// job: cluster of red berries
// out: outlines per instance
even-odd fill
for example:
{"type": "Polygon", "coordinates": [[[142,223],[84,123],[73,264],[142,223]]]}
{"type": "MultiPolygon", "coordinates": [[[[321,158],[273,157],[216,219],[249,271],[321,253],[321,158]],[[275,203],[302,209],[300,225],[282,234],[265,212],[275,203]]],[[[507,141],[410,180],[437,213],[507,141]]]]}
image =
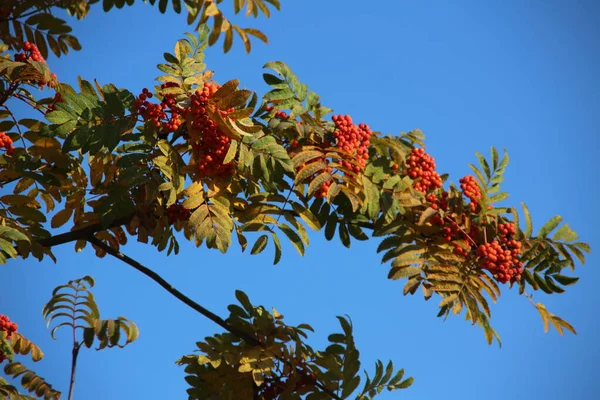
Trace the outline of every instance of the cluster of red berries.
{"type": "Polygon", "coordinates": [[[315,197],[318,198],[323,198],[327,197],[328,192],[332,182],[330,181],[325,181],[321,186],[314,194],[315,197]]]}
{"type": "Polygon", "coordinates": [[[161,119],[167,118],[166,114],[163,110],[168,106],[161,104],[151,103],[148,99],[153,97],[153,94],[145,87],[137,98],[134,106],[138,113],[141,115],[145,122],[150,122],[154,127],[159,128],[161,127],[161,119]]]}
{"type": "Polygon", "coordinates": [[[51,112],[56,110],[55,104],[58,103],[62,103],[63,101],[61,94],[57,92],[55,94],[53,102],[47,107],[45,114],[47,114],[51,112]]]}
{"type": "MultiPolygon", "coordinates": [[[[209,116],[206,109],[210,98],[221,87],[206,81],[202,90],[198,90],[192,95],[189,112],[192,118],[191,126],[193,130],[199,133],[197,142],[192,143],[192,147],[196,154],[198,170],[200,176],[224,178],[232,175],[234,171],[235,166],[233,162],[222,164],[229,149],[231,139],[222,132],[217,125],[209,116]]],[[[231,108],[229,109],[220,111],[221,115],[225,116],[235,110],[231,108]]]]}
{"type": "Polygon", "coordinates": [[[478,202],[481,198],[481,192],[478,184],[477,183],[476,178],[470,175],[464,177],[459,180],[462,191],[463,189],[463,193],[470,201],[469,206],[472,212],[475,212],[478,204],[478,202]]]}
{"type": "Polygon", "coordinates": [[[479,246],[477,250],[477,255],[481,257],[478,264],[482,269],[486,269],[490,271],[496,280],[502,283],[520,281],[523,270],[523,263],[519,261],[519,256],[521,252],[521,242],[514,240],[513,237],[516,231],[513,223],[498,224],[499,241],[495,239],[491,242],[479,246]]]}
{"type": "MultiPolygon", "coordinates": [[[[7,316],[0,314],[0,331],[2,331],[6,332],[6,338],[9,339],[11,338],[12,334],[16,332],[18,327],[15,323],[11,322],[7,316]]],[[[3,362],[6,358],[2,352],[1,350],[0,352],[0,362],[3,362]]]]}
{"type": "Polygon", "coordinates": [[[4,132],[0,132],[0,148],[5,148],[7,153],[5,154],[10,155],[14,153],[15,149],[12,144],[13,142],[11,138],[4,132]]]}
{"type": "MultiPolygon", "coordinates": [[[[353,124],[352,119],[349,115],[334,115],[332,119],[335,125],[335,129],[333,133],[336,140],[335,146],[352,155],[356,158],[356,164],[343,159],[340,163],[342,167],[355,173],[359,173],[364,170],[368,157],[368,147],[370,144],[370,139],[372,132],[368,125],[362,123],[358,125],[353,124]]],[[[314,196],[318,198],[325,198],[331,185],[331,181],[327,181],[315,192],[314,196]]],[[[328,167],[325,172],[331,172],[332,168],[328,167]]]]}
{"type": "Polygon", "coordinates": [[[15,61],[24,62],[29,60],[43,62],[45,61],[39,50],[36,45],[28,41],[23,43],[22,49],[23,51],[21,53],[15,54],[15,61]]]}
{"type": "Polygon", "coordinates": [[[168,217],[169,224],[173,225],[176,221],[187,221],[191,215],[191,211],[180,204],[173,204],[167,208],[166,213],[167,219],[168,217]]]}
{"type": "MultiPolygon", "coordinates": [[[[287,113],[277,110],[274,116],[274,118],[282,119],[283,120],[287,120],[289,119],[289,115],[287,113]]],[[[274,106],[270,105],[266,107],[266,111],[269,112],[273,110],[274,108],[274,106]]]]}
{"type": "MultiPolygon", "coordinates": [[[[434,193],[431,193],[426,196],[426,200],[431,203],[430,207],[436,210],[440,209],[446,211],[448,206],[448,192],[444,191],[439,199],[438,198],[434,193]]],[[[435,215],[438,216],[439,218],[439,215],[435,215]]],[[[442,224],[443,226],[443,221],[442,224]]]]}
{"type": "Polygon", "coordinates": [[[346,152],[355,155],[357,160],[358,165],[349,162],[344,160],[341,163],[343,167],[353,172],[358,173],[364,170],[368,157],[368,148],[372,134],[370,127],[366,124],[362,123],[358,125],[353,124],[352,119],[349,115],[334,115],[332,118],[336,128],[333,133],[336,139],[336,146],[346,152]]]}
{"type": "MultiPolygon", "coordinates": [[[[21,62],[32,61],[45,62],[45,60],[41,54],[37,46],[33,43],[27,41],[23,43],[22,50],[24,50],[20,53],[16,53],[14,57],[15,61],[21,62]]],[[[46,84],[51,88],[55,87],[57,78],[55,74],[51,74],[51,80],[47,82],[45,81],[35,81],[34,83],[38,85],[42,89],[46,84]]]]}
{"type": "MultiPolygon", "coordinates": [[[[174,94],[165,94],[161,103],[161,108],[169,108],[170,112],[170,116],[167,121],[162,123],[162,129],[167,133],[173,132],[177,130],[182,123],[182,119],[179,117],[184,113],[184,109],[177,106],[177,102],[174,94]]],[[[168,82],[161,85],[161,89],[180,86],[176,83],[172,82],[168,82]]],[[[146,95],[150,94],[148,91],[146,95]]]]}
{"type": "Polygon", "coordinates": [[[16,332],[18,327],[15,323],[10,321],[8,317],[8,316],[0,314],[0,331],[3,331],[7,333],[7,339],[11,338],[12,334],[16,332]]]}
{"type": "MultiPolygon", "coordinates": [[[[161,133],[166,134],[176,131],[182,123],[180,116],[184,113],[183,109],[177,106],[177,102],[173,94],[165,94],[161,103],[151,103],[148,99],[152,98],[153,94],[145,87],[137,98],[135,103],[135,107],[138,113],[143,117],[144,121],[149,123],[158,129],[162,129],[161,133]],[[167,108],[169,113],[167,115],[167,108]]],[[[169,82],[161,84],[161,89],[179,86],[174,82],[169,82]]]]}
{"type": "Polygon", "coordinates": [[[415,190],[425,193],[438,188],[442,187],[442,181],[440,176],[435,170],[436,167],[434,158],[429,155],[421,148],[414,148],[409,155],[407,163],[408,167],[407,172],[409,177],[413,179],[419,179],[414,185],[415,190]]]}

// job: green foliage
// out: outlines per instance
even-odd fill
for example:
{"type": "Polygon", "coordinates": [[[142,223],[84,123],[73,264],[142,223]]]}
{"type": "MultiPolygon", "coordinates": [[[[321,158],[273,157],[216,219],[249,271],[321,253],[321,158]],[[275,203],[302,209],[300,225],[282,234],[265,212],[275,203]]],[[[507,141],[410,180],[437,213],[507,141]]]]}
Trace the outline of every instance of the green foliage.
{"type": "MultiPolygon", "coordinates": [[[[102,9],[107,12],[114,8],[134,5],[135,0],[73,0],[56,2],[52,0],[3,0],[3,8],[0,12],[0,40],[14,50],[20,50],[25,41],[36,44],[44,58],[48,58],[49,50],[58,57],[68,54],[69,50],[81,50],[81,46],[77,38],[69,33],[73,30],[65,20],[58,18],[52,14],[52,7],[66,10],[69,14],[81,19],[86,17],[91,5],[102,2],[102,9]]],[[[264,33],[254,28],[244,28],[230,22],[219,6],[222,0],[172,0],[172,10],[180,14],[184,5],[188,12],[187,17],[187,25],[195,25],[195,30],[201,30],[212,22],[208,44],[212,46],[224,35],[223,49],[226,54],[231,49],[234,36],[239,36],[247,53],[251,51],[251,35],[267,44],[268,40],[264,33]]],[[[244,8],[246,17],[252,16],[256,18],[261,14],[268,18],[271,14],[270,6],[279,11],[280,7],[280,0],[233,0],[234,13],[238,14],[244,8]]],[[[160,12],[165,14],[169,0],[143,0],[144,3],[157,4],[160,12]]]]}
{"type": "MultiPolygon", "coordinates": [[[[350,319],[338,316],[343,332],[329,335],[330,345],[323,351],[316,351],[303,342],[312,328],[308,325],[288,326],[283,321],[284,317],[274,309],[271,314],[262,306],[254,306],[243,292],[237,290],[236,295],[240,305],[229,305],[230,315],[227,322],[239,335],[227,333],[214,335],[197,344],[200,354],[187,355],[178,360],[178,365],[185,365],[186,380],[190,387],[187,391],[190,399],[221,399],[262,398],[301,399],[304,395],[308,399],[347,398],[356,392],[361,379],[358,374],[360,369],[359,353],[355,346],[350,319]]],[[[366,375],[365,387],[356,399],[371,399],[385,388],[391,391],[408,387],[413,383],[412,377],[402,380],[404,371],[400,370],[393,376],[393,364],[389,361],[384,376],[382,363],[378,360],[373,380],[366,375]]]]}
{"type": "Polygon", "coordinates": [[[94,285],[94,280],[90,276],[86,276],[55,288],[49,301],[43,308],[43,315],[49,325],[56,324],[51,331],[52,338],[55,339],[55,334],[58,329],[64,326],[70,327],[74,332],[81,331],[83,338],[82,343],[90,349],[96,339],[99,343],[97,350],[118,346],[123,347],[137,339],[139,332],[137,326],[132,322],[123,317],[115,319],[101,320],[100,313],[91,290],[94,285]],[[121,340],[125,340],[123,344],[119,344],[121,340]]]}
{"type": "Polygon", "coordinates": [[[15,400],[41,398],[47,400],[55,400],[60,398],[61,393],[57,391],[41,377],[20,362],[13,360],[16,355],[29,355],[34,363],[41,360],[44,355],[39,347],[17,332],[13,333],[7,341],[5,332],[0,331],[0,354],[4,355],[9,361],[4,367],[3,372],[14,379],[20,378],[20,386],[28,392],[33,394],[37,397],[21,394],[17,388],[1,377],[0,378],[0,399],[7,399],[15,400]]]}
{"type": "MultiPolygon", "coordinates": [[[[363,128],[370,136],[362,151],[340,144],[338,123],[324,119],[333,111],[281,61],[265,63],[263,78],[270,89],[261,99],[234,79],[218,85],[204,62],[204,50],[224,36],[223,51],[229,51],[236,33],[250,52],[250,35],[268,42],[263,32],[231,24],[219,7],[223,0],[185,0],[189,25],[195,25],[196,34],[187,33],[157,67],[161,73],[153,90],[144,89],[141,94],[79,78],[77,89],[57,81],[46,62],[12,55],[26,41],[36,45],[45,58],[51,50],[56,56],[81,48],[66,22],[52,15],[52,7],[62,8],[81,20],[93,5],[101,2],[104,11],[134,5],[134,0],[79,0],[55,3],[45,0],[9,0],[0,20],[0,128],[15,147],[0,154],[0,187],[9,191],[0,197],[0,264],[17,257],[55,258],[49,248],[72,241],[80,252],[90,240],[99,258],[108,253],[124,260],[120,249],[131,237],[171,254],[179,251],[178,237],[226,253],[236,240],[242,250],[258,256],[272,246],[274,265],[282,261],[282,233],[301,256],[310,244],[307,227],[350,248],[353,241],[379,237],[383,263],[390,263],[389,280],[404,280],[403,295],[421,290],[426,301],[436,296],[440,318],[464,313],[467,320],[483,329],[488,344],[500,338],[490,324],[492,306],[501,296],[499,282],[518,287],[540,313],[546,332],[551,322],[560,334],[576,329],[532,300],[529,292],[561,293],[580,279],[570,275],[591,250],[559,215],[552,218],[534,235],[531,214],[523,202],[523,229],[517,209],[497,206],[509,196],[499,188],[510,158],[492,146],[490,160],[476,152],[478,165],[468,164],[475,177],[466,177],[471,189],[458,188],[441,174],[445,187],[423,185],[427,176],[415,173],[417,153],[424,154],[425,138],[419,129],[393,136],[363,128]],[[15,98],[44,114],[46,120],[18,119],[8,105],[15,98]],[[31,89],[48,85],[57,95],[39,99],[31,89]],[[493,243],[505,253],[495,255],[484,253],[482,248],[493,243]],[[70,231],[52,236],[62,226],[70,231]]],[[[196,343],[200,354],[185,356],[177,362],[186,366],[189,398],[265,398],[298,399],[345,398],[370,399],[383,391],[407,388],[414,382],[390,363],[376,362],[374,375],[366,375],[361,390],[360,363],[349,318],[338,317],[343,332],[329,335],[330,346],[318,352],[305,343],[310,325],[287,326],[279,312],[252,305],[245,294],[235,293],[240,305],[230,305],[228,321],[211,318],[229,331],[196,343]]],[[[102,320],[92,293],[93,279],[87,276],[57,287],[42,311],[54,337],[59,327],[69,326],[74,334],[74,358],[81,347],[123,347],[138,338],[137,325],[124,318],[102,320]]],[[[29,353],[35,362],[43,356],[40,349],[17,333],[9,340],[0,336],[0,350],[11,359],[4,372],[20,379],[24,389],[50,400],[61,395],[36,374],[11,358],[29,353]]],[[[270,7],[280,9],[279,0],[234,0],[234,15],[245,9],[246,16],[270,15],[270,7]]],[[[147,0],[164,14],[170,3],[175,13],[182,13],[181,0],[147,0]]],[[[14,387],[0,379],[0,397],[21,398],[14,387]]],[[[126,261],[141,271],[145,267],[126,261]]]]}
{"type": "MultiPolygon", "coordinates": [[[[48,384],[45,380],[19,362],[12,362],[5,365],[4,369],[4,373],[15,379],[20,377],[20,385],[29,392],[35,394],[37,398],[41,398],[45,400],[56,400],[60,398],[61,393],[53,389],[52,385],[48,384]]],[[[18,393],[15,388],[10,385],[5,386],[0,379],[0,396],[4,390],[9,399],[13,399],[13,395],[14,394],[18,393]]],[[[30,397],[21,397],[22,398],[32,398],[30,397]]],[[[18,399],[19,397],[14,397],[18,399]]]]}
{"type": "Polygon", "coordinates": [[[69,52],[69,49],[80,50],[81,46],[76,38],[69,33],[73,30],[64,20],[52,15],[51,8],[56,7],[67,9],[71,14],[75,14],[79,18],[83,18],[87,13],[89,6],[87,0],[75,0],[60,2],[49,0],[28,0],[24,1],[12,0],[4,0],[3,5],[3,12],[0,16],[0,40],[9,45],[11,49],[20,49],[25,41],[36,44],[44,58],[48,57],[49,49],[58,57],[69,52]]]}

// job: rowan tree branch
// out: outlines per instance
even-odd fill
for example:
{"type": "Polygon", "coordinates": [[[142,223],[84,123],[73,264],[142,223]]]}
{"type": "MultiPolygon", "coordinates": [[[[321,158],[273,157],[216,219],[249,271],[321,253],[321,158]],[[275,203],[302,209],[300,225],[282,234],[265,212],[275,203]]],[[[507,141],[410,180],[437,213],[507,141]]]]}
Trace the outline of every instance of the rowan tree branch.
{"type": "Polygon", "coordinates": [[[131,221],[135,215],[134,213],[118,218],[108,225],[104,225],[101,223],[94,224],[72,231],[37,240],[38,243],[45,247],[51,247],[75,241],[80,240],[88,240],[90,236],[97,232],[120,226],[124,225],[131,221]]]}
{"type": "MultiPolygon", "coordinates": [[[[135,260],[116,250],[90,234],[86,239],[88,242],[101,249],[110,255],[131,266],[153,280],[179,300],[232,334],[245,341],[260,346],[264,345],[255,338],[242,331],[237,330],[220,317],[191,299],[182,293],[155,272],[151,270],[135,260]]],[[[341,398],[318,382],[315,382],[315,386],[335,400],[341,400],[341,398]]],[[[285,359],[280,361],[286,362],[285,359]]]]}
{"type": "MultiPolygon", "coordinates": [[[[88,240],[91,235],[98,232],[120,226],[124,225],[131,221],[135,217],[135,213],[133,213],[114,220],[113,222],[108,225],[104,225],[101,223],[94,224],[75,230],[56,235],[46,238],[37,240],[38,243],[45,247],[51,247],[80,240],[88,240]]],[[[358,224],[358,225],[366,229],[374,229],[374,224],[362,222],[358,224]]],[[[298,217],[297,213],[290,210],[294,216],[298,217]]],[[[340,221],[343,219],[340,216],[340,221]]]]}
{"type": "Polygon", "coordinates": [[[90,234],[86,239],[89,242],[114,257],[138,270],[153,280],[179,300],[234,335],[254,344],[259,344],[258,340],[243,332],[239,331],[232,327],[223,319],[194,301],[182,293],[170,284],[158,274],[126,255],[114,249],[90,234]]]}

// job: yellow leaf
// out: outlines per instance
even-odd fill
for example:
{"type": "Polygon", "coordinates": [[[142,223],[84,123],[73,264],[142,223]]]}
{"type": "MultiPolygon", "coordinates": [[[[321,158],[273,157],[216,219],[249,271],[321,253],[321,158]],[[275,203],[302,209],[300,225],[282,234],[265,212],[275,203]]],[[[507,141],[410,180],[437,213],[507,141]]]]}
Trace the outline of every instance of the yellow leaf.
{"type": "Polygon", "coordinates": [[[543,304],[537,302],[536,307],[539,312],[544,324],[544,332],[547,333],[549,329],[549,314],[547,310],[543,304]]]}
{"type": "Polygon", "coordinates": [[[80,252],[86,247],[87,243],[87,241],[83,240],[77,240],[75,246],[75,250],[76,252],[80,252]]]}
{"type": "Polygon", "coordinates": [[[252,371],[253,379],[257,386],[260,386],[263,382],[264,384],[264,376],[262,372],[257,370],[253,370],[255,371],[252,371]]]}

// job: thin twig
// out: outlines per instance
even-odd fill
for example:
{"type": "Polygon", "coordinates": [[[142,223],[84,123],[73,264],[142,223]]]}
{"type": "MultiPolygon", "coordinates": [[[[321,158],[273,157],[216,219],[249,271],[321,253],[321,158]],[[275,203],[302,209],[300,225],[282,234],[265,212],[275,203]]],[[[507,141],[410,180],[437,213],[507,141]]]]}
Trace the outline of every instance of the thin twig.
{"type": "Polygon", "coordinates": [[[152,279],[179,300],[226,330],[239,337],[255,345],[260,344],[260,342],[246,333],[239,331],[231,326],[224,320],[204,307],[190,299],[166,281],[158,274],[131,258],[107,245],[103,242],[92,235],[86,238],[90,243],[103,250],[112,256],[129,265],[141,272],[152,279]]]}

